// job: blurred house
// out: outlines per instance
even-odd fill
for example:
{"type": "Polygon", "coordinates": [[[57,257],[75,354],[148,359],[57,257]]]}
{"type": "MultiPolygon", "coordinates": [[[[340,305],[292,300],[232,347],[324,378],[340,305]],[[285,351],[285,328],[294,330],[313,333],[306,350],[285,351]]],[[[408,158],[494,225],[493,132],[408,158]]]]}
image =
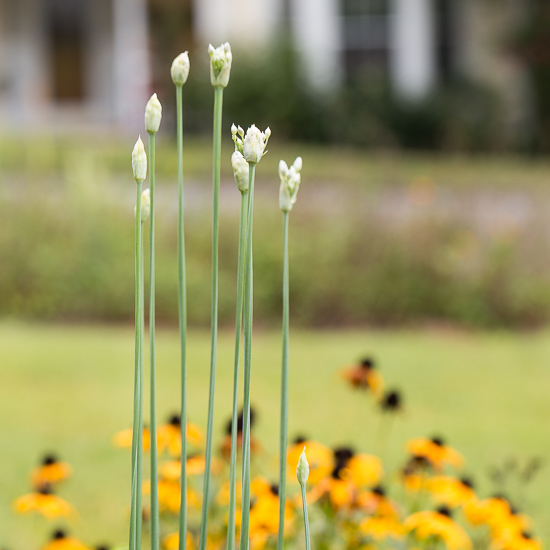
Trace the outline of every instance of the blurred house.
{"type": "Polygon", "coordinates": [[[143,107],[151,91],[150,12],[173,9],[189,10],[190,18],[188,43],[198,47],[230,41],[234,49],[261,50],[285,34],[291,37],[301,56],[312,89],[324,94],[342,85],[350,76],[369,67],[388,74],[396,93],[406,100],[414,101],[424,98],[441,82],[458,75],[490,84],[500,91],[507,104],[511,124],[527,115],[524,100],[528,92],[522,64],[503,53],[502,37],[511,24],[523,16],[523,2],[513,0],[287,0],[0,0],[0,113],[3,123],[21,128],[33,128],[55,124],[133,126],[141,123],[143,107]]]}

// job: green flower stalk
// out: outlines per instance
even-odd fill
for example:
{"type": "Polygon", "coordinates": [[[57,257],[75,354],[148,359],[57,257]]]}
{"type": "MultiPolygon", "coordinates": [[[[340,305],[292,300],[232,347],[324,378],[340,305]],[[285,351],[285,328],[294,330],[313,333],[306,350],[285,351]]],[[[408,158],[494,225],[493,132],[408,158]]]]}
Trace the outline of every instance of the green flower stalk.
{"type": "Polygon", "coordinates": [[[210,485],[212,454],[213,427],[216,367],[218,320],[218,254],[219,218],[219,198],[221,155],[221,139],[223,92],[229,81],[232,59],[230,44],[226,43],[217,48],[209,45],[211,83],[215,90],[214,101],[213,144],[213,215],[212,238],[212,282],[211,305],[211,347],[209,397],[205,459],[205,469],[199,545],[199,550],[205,550],[206,544],[209,506],[210,500],[210,485]]]}
{"type": "MultiPolygon", "coordinates": [[[[248,213],[249,166],[240,151],[235,151],[232,155],[231,160],[235,181],[241,194],[238,259],[237,291],[236,310],[234,367],[233,390],[233,402],[231,432],[230,469],[230,490],[227,541],[227,550],[234,550],[235,542],[235,514],[236,492],[236,473],[238,417],[238,393],[240,348],[243,308],[243,288],[244,282],[246,233],[248,213]]],[[[232,131],[237,131],[233,124],[232,131]]]]}
{"type": "Polygon", "coordinates": [[[304,447],[299,459],[296,471],[297,478],[301,488],[301,492],[304,521],[304,523],[306,550],[311,550],[310,545],[310,536],[307,504],[306,489],[306,485],[309,475],[309,466],[305,452],[306,447],[304,447]]]}
{"type": "Polygon", "coordinates": [[[186,361],[187,339],[187,310],[184,227],[183,163],[183,141],[182,112],[183,108],[182,89],[188,77],[190,65],[188,54],[184,52],[175,58],[171,67],[171,76],[176,88],[177,134],[178,168],[178,273],[178,298],[180,341],[181,373],[181,456],[180,507],[179,540],[179,550],[186,550],[187,542],[187,470],[186,466],[187,446],[186,428],[187,424],[187,376],[186,361]]]}
{"type": "Polygon", "coordinates": [[[284,545],[284,529],[286,498],[286,463],[288,432],[288,380],[289,358],[289,275],[288,242],[289,213],[295,203],[301,179],[300,174],[302,167],[302,157],[297,157],[290,169],[282,159],[279,164],[280,190],[279,202],[283,215],[283,308],[282,337],[282,367],[281,394],[279,472],[279,521],[277,545],[277,550],[282,550],[284,545]]]}
{"type": "Polygon", "coordinates": [[[250,391],[252,344],[253,302],[253,217],[254,179],[256,165],[265,153],[265,149],[271,133],[269,127],[263,133],[253,125],[247,131],[245,136],[242,128],[232,125],[232,136],[236,150],[242,155],[249,166],[248,214],[246,238],[246,248],[244,298],[244,379],[243,406],[242,455],[243,464],[242,485],[242,505],[240,549],[247,550],[249,546],[250,481],[250,391]]]}
{"type": "Polygon", "coordinates": [[[162,116],[162,108],[157,96],[153,94],[146,106],[145,115],[145,126],[149,136],[150,182],[149,194],[150,226],[150,287],[149,310],[150,336],[150,427],[151,445],[150,449],[151,469],[151,550],[159,550],[159,525],[157,443],[156,420],[156,376],[155,353],[155,210],[154,206],[155,190],[155,136],[159,128],[162,116]]]}
{"type": "Polygon", "coordinates": [[[142,186],[147,170],[147,159],[142,141],[139,136],[132,153],[132,166],[134,178],[137,185],[136,192],[135,251],[135,358],[134,381],[133,426],[131,469],[131,508],[129,538],[129,550],[139,550],[141,546],[141,472],[143,423],[142,425],[143,347],[143,265],[142,234],[142,205],[143,201],[142,186]]]}

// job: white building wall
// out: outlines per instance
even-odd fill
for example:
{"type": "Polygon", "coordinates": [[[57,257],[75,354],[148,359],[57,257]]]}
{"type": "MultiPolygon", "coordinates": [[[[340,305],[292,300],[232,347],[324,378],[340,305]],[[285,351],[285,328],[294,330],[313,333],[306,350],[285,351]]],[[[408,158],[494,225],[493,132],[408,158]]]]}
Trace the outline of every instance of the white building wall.
{"type": "Polygon", "coordinates": [[[393,84],[398,95],[410,101],[421,100],[432,90],[436,83],[436,47],[434,7],[433,0],[393,0],[390,28],[390,72],[393,84]]]}

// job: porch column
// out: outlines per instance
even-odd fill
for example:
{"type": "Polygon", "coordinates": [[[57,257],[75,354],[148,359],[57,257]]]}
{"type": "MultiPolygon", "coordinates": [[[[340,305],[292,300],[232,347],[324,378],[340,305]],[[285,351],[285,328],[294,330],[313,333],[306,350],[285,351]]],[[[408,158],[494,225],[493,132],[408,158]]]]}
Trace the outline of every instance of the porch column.
{"type": "Polygon", "coordinates": [[[139,131],[144,129],[144,112],[146,103],[151,93],[150,83],[151,73],[148,40],[147,0],[113,0],[113,49],[114,113],[115,121],[123,128],[133,131],[139,131]]]}
{"type": "Polygon", "coordinates": [[[390,28],[390,47],[391,57],[390,68],[392,83],[397,94],[404,99],[414,101],[423,99],[433,88],[436,82],[436,55],[435,6],[433,0],[392,0],[392,13],[390,28]]]}
{"type": "Polygon", "coordinates": [[[343,77],[343,69],[341,57],[342,49],[342,39],[341,34],[339,0],[297,0],[291,3],[290,12],[294,42],[299,52],[306,77],[313,88],[320,92],[330,91],[338,87],[343,77]]]}

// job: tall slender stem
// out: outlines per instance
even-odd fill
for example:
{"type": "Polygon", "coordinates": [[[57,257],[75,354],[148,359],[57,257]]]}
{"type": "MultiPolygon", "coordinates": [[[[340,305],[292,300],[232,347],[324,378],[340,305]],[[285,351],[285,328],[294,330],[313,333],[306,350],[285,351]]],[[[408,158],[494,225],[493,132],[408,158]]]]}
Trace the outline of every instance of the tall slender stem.
{"type": "Polygon", "coordinates": [[[186,281],[185,256],[184,225],[183,171],[183,154],[182,85],[176,85],[177,121],[178,178],[178,202],[179,206],[178,229],[178,281],[180,345],[181,355],[181,453],[180,457],[181,465],[181,488],[180,511],[179,540],[179,550],[186,550],[187,542],[187,475],[186,471],[187,443],[186,431],[187,425],[187,373],[186,364],[187,330],[186,281]]]}
{"type": "Polygon", "coordinates": [[[305,483],[301,485],[301,490],[303,510],[305,536],[306,550],[310,550],[310,536],[308,516],[307,502],[306,491],[306,487],[305,483]]]}
{"type": "Polygon", "coordinates": [[[288,373],[289,351],[289,272],[288,249],[288,240],[289,212],[283,212],[283,302],[282,343],[282,371],[281,394],[280,441],[279,487],[279,521],[277,545],[277,550],[282,550],[284,545],[284,527],[286,496],[286,464],[288,429],[288,373]]]}
{"type": "Polygon", "coordinates": [[[159,524],[158,491],[157,444],[156,417],[156,389],[155,354],[155,134],[150,132],[149,139],[150,183],[150,286],[149,313],[150,335],[150,427],[151,491],[151,550],[159,550],[159,524]]]}
{"type": "Polygon", "coordinates": [[[144,265],[143,242],[143,221],[141,227],[140,254],[141,258],[140,273],[141,316],[140,325],[140,347],[141,351],[139,364],[140,394],[138,414],[138,431],[137,454],[136,461],[137,465],[136,484],[136,542],[137,550],[141,550],[142,544],[142,482],[143,460],[143,391],[144,369],[144,265]]]}
{"type": "Polygon", "coordinates": [[[244,283],[246,234],[248,213],[248,193],[244,191],[241,195],[239,237],[238,260],[237,291],[235,333],[234,373],[233,384],[233,402],[231,436],[230,473],[230,491],[228,525],[227,538],[227,550],[234,550],[235,542],[235,513],[236,491],[236,466],[237,452],[238,392],[241,333],[242,329],[243,301],[243,287],[244,283]]]}
{"type": "Polygon", "coordinates": [[[131,507],[129,541],[129,550],[137,550],[137,496],[141,489],[137,480],[138,463],[137,458],[139,450],[139,410],[142,387],[140,375],[140,370],[142,349],[141,330],[143,311],[143,304],[141,287],[142,275],[142,239],[141,206],[142,183],[137,181],[136,213],[135,226],[135,359],[134,382],[133,421],[132,451],[131,458],[131,507]]]}
{"type": "Polygon", "coordinates": [[[246,252],[245,288],[244,293],[244,381],[243,404],[243,446],[242,457],[243,463],[242,486],[242,505],[240,550],[248,550],[249,542],[250,483],[250,391],[252,344],[253,304],[253,209],[255,164],[249,164],[249,186],[246,252]]]}
{"type": "Polygon", "coordinates": [[[213,218],[212,241],[212,286],[211,309],[211,346],[210,379],[206,445],[204,485],[199,546],[199,550],[205,550],[206,546],[207,527],[210,495],[209,496],[211,470],[214,408],[218,321],[218,244],[219,222],[219,198],[221,155],[221,138],[223,89],[220,85],[215,88],[214,111],[213,149],[213,218]]]}

